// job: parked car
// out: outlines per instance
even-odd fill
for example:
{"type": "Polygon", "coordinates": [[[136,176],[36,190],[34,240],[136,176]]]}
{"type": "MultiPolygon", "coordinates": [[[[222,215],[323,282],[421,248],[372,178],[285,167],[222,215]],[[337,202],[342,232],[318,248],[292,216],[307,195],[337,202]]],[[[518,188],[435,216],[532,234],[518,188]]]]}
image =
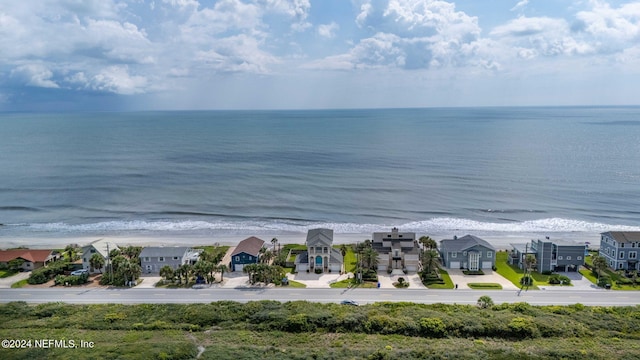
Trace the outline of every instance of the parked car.
{"type": "Polygon", "coordinates": [[[356,301],[350,300],[342,300],[341,303],[343,305],[357,306],[359,305],[356,301]]]}
{"type": "Polygon", "coordinates": [[[84,269],[79,269],[81,270],[76,270],[72,272],[71,273],[72,276],[80,276],[86,274],[88,274],[88,270],[84,269]]]}

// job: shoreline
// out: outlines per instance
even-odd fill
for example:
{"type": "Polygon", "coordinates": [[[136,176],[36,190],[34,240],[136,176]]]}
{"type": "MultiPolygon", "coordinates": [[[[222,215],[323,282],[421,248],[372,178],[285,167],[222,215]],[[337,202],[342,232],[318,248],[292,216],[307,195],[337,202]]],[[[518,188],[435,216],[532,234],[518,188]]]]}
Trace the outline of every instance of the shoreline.
{"type": "MultiPolygon", "coordinates": [[[[31,235],[0,239],[0,249],[23,247],[36,249],[41,248],[62,248],[70,244],[86,245],[93,241],[100,239],[108,239],[121,246],[131,245],[142,246],[190,246],[194,247],[218,244],[222,245],[235,246],[242,240],[252,236],[263,239],[268,246],[273,236],[277,238],[280,244],[305,244],[307,233],[286,233],[278,234],[274,233],[246,232],[213,232],[205,234],[166,232],[155,232],[144,234],[98,234],[94,235],[50,234],[43,236],[31,235]]],[[[459,237],[469,234],[477,236],[487,241],[498,250],[508,250],[512,248],[510,244],[521,243],[527,243],[534,239],[544,239],[547,235],[551,239],[582,243],[588,242],[591,249],[599,247],[600,233],[588,232],[546,233],[517,233],[458,231],[460,232],[437,233],[426,234],[416,233],[417,238],[427,235],[438,242],[444,239],[451,239],[455,235],[459,237]]],[[[352,244],[372,238],[372,234],[356,233],[334,233],[334,245],[352,244]]],[[[390,229],[382,229],[379,231],[387,231],[390,229]]]]}

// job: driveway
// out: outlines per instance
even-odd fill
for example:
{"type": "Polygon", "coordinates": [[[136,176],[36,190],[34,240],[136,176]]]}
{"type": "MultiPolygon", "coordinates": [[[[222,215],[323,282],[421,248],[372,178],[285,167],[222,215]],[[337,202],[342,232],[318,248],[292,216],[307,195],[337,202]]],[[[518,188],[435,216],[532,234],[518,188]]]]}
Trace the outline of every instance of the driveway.
{"type": "Polygon", "coordinates": [[[155,288],[155,284],[162,280],[162,277],[158,276],[141,276],[142,282],[137,285],[136,284],[136,288],[155,288]]]}
{"type": "Polygon", "coordinates": [[[287,274],[287,277],[292,280],[305,284],[309,288],[330,288],[330,284],[347,279],[349,277],[353,277],[353,274],[341,274],[343,275],[332,273],[317,274],[310,272],[311,273],[304,272],[300,272],[296,274],[287,274]]]}
{"type": "Polygon", "coordinates": [[[30,276],[30,272],[19,272],[14,275],[9,277],[8,277],[0,279],[0,288],[11,288],[12,284],[22,280],[26,279],[30,276]]]}
{"type": "Polygon", "coordinates": [[[572,286],[550,286],[538,287],[543,290],[553,291],[582,290],[599,290],[606,291],[602,288],[598,287],[578,272],[560,272],[557,274],[566,276],[570,278],[572,286]]]}
{"type": "Polygon", "coordinates": [[[393,283],[397,282],[400,277],[404,278],[410,284],[408,289],[426,289],[420,278],[420,277],[417,273],[403,274],[402,275],[388,274],[385,272],[378,272],[378,280],[380,284],[380,288],[394,288],[393,283]]]}
{"type": "Polygon", "coordinates": [[[508,280],[497,273],[491,270],[483,270],[484,275],[467,275],[463,274],[462,270],[458,269],[446,269],[453,283],[458,285],[458,289],[469,289],[468,283],[497,283],[501,285],[504,290],[517,290],[520,289],[508,280]]]}

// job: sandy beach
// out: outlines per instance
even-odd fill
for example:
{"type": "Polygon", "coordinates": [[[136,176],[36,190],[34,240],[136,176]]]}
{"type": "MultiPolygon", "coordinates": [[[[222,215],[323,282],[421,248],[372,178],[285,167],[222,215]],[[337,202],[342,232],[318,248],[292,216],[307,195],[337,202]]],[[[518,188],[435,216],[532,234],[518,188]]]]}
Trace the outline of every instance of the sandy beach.
{"type": "MultiPolygon", "coordinates": [[[[216,244],[234,246],[240,241],[251,236],[257,236],[269,244],[272,238],[276,237],[281,244],[304,244],[306,239],[306,233],[266,234],[212,232],[207,234],[173,233],[129,234],[101,236],[97,235],[71,236],[60,235],[34,236],[7,238],[0,240],[0,248],[26,247],[31,248],[63,248],[69,244],[85,245],[97,239],[108,239],[122,246],[128,245],[145,246],[199,246],[216,244]]],[[[499,250],[511,249],[510,243],[526,243],[533,239],[543,239],[546,235],[552,239],[570,241],[578,243],[588,242],[592,248],[598,246],[600,237],[599,233],[591,233],[581,232],[544,234],[530,233],[494,233],[486,234],[475,232],[466,232],[462,231],[458,233],[438,234],[415,234],[419,237],[426,235],[438,241],[452,238],[455,234],[459,237],[469,234],[475,235],[487,241],[499,250]]],[[[351,244],[371,239],[372,234],[354,234],[334,233],[334,244],[351,244]]],[[[380,229],[380,231],[388,231],[388,229],[380,229]]]]}

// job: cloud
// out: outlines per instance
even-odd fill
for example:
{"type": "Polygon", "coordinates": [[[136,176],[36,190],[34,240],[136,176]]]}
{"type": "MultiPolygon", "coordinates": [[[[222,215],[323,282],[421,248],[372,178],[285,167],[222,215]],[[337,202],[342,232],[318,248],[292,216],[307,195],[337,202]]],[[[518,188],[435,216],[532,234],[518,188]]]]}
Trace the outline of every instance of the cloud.
{"type": "Polygon", "coordinates": [[[59,85],[51,79],[54,73],[45,66],[41,64],[27,64],[25,65],[20,65],[11,71],[11,76],[22,80],[26,85],[31,86],[47,88],[59,88],[59,85]]]}
{"type": "Polygon", "coordinates": [[[529,4],[529,0],[520,0],[512,9],[511,7],[510,11],[519,11],[523,9],[529,4]]]}
{"type": "MultiPolygon", "coordinates": [[[[467,63],[468,58],[476,53],[480,43],[474,44],[479,39],[481,30],[478,24],[477,18],[456,10],[453,3],[431,0],[368,0],[361,2],[356,20],[359,26],[374,33],[369,37],[363,38],[345,54],[326,57],[324,63],[328,69],[342,68],[366,68],[382,66],[409,69],[416,69],[446,66],[456,66],[467,63]],[[345,61],[350,62],[350,66],[346,66],[345,61]]],[[[313,61],[305,66],[316,68],[322,67],[323,61],[313,61]]]]}
{"type": "Polygon", "coordinates": [[[148,85],[148,81],[145,77],[131,74],[126,66],[110,66],[103,69],[89,80],[87,86],[93,90],[116,93],[117,94],[127,95],[138,94],[146,92],[148,85]]]}
{"type": "Polygon", "coordinates": [[[317,30],[319,35],[322,37],[327,38],[331,38],[335,37],[335,35],[336,31],[340,28],[338,24],[336,22],[332,22],[328,24],[323,24],[319,25],[317,30]]]}

